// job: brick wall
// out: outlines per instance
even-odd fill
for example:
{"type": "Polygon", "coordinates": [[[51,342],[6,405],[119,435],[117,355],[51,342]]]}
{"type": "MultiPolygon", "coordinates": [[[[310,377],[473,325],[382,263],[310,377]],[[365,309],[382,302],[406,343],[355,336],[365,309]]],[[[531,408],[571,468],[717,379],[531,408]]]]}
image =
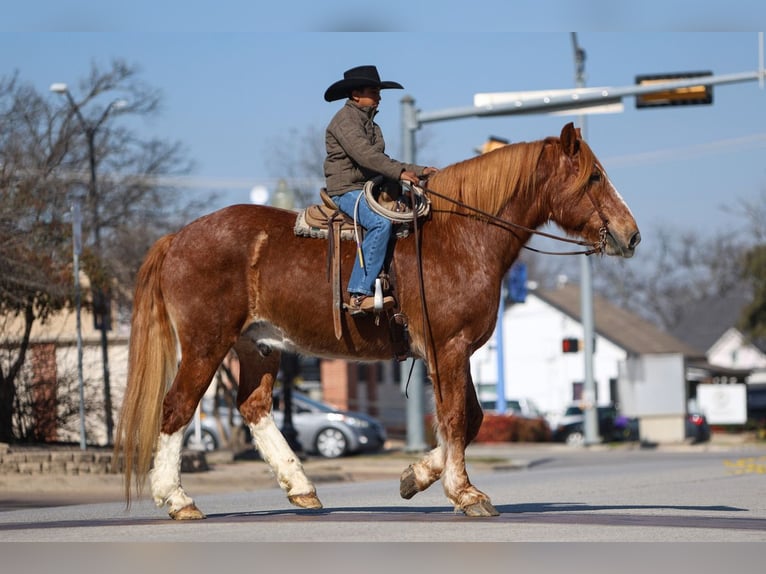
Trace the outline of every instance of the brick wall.
{"type": "MultiPolygon", "coordinates": [[[[107,474],[112,473],[112,450],[96,448],[84,451],[75,447],[14,447],[0,443],[0,474],[55,474],[67,475],[90,474],[107,474]]],[[[207,460],[204,452],[183,451],[182,456],[182,472],[192,472],[208,470],[207,460]]],[[[123,470],[118,466],[115,472],[119,473],[123,470]]]]}

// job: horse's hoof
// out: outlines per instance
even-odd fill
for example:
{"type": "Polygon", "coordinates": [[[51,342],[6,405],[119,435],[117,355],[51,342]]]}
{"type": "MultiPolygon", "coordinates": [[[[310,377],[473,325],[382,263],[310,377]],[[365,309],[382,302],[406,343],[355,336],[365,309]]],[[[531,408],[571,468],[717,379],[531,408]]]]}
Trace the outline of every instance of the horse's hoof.
{"type": "Polygon", "coordinates": [[[400,496],[405,499],[410,499],[419,492],[416,482],[416,479],[414,469],[411,464],[407,469],[405,469],[400,478],[400,496]]]}
{"type": "Polygon", "coordinates": [[[318,498],[315,493],[310,493],[308,494],[292,495],[287,497],[290,503],[301,508],[312,509],[319,509],[323,508],[321,501],[318,498]]]}
{"type": "Polygon", "coordinates": [[[193,503],[180,509],[168,511],[170,516],[173,520],[199,520],[207,518],[204,513],[203,513],[193,503]]]}
{"type": "Polygon", "coordinates": [[[470,505],[462,509],[465,515],[471,517],[488,517],[499,516],[499,513],[489,500],[483,500],[470,505]]]}

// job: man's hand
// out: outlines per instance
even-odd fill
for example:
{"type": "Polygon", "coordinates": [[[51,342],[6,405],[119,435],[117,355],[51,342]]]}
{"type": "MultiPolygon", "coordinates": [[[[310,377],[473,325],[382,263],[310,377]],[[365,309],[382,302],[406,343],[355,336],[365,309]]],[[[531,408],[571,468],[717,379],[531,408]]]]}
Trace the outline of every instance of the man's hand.
{"type": "Polygon", "coordinates": [[[400,180],[405,181],[417,185],[421,179],[426,179],[433,174],[438,172],[438,169],[434,167],[425,167],[420,177],[412,171],[403,171],[400,176],[400,180]]]}
{"type": "Polygon", "coordinates": [[[403,171],[400,176],[400,181],[406,181],[413,184],[417,185],[419,183],[419,179],[417,175],[412,171],[403,171]]]}

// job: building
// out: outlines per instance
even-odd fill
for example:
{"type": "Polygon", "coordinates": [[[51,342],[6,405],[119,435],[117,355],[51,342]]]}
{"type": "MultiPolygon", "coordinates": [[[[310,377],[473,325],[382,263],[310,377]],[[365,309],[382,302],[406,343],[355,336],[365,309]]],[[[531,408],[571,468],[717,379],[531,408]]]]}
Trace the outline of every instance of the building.
{"type": "MultiPolygon", "coordinates": [[[[615,404],[622,414],[639,418],[641,438],[658,442],[683,441],[685,415],[695,404],[697,386],[718,377],[721,370],[708,362],[705,353],[634,314],[618,307],[599,295],[594,295],[595,342],[593,360],[593,371],[596,390],[594,400],[597,405],[615,404]]],[[[498,379],[502,380],[502,390],[507,400],[522,397],[532,399],[543,412],[553,415],[563,412],[568,405],[584,401],[584,359],[581,344],[578,352],[564,352],[564,339],[582,340],[580,290],[576,284],[564,283],[553,289],[536,289],[529,292],[524,302],[507,305],[502,313],[504,373],[498,378],[497,334],[471,358],[472,376],[482,402],[492,401],[497,395],[498,379]]],[[[731,371],[739,378],[743,371],[731,371]]]]}
{"type": "Polygon", "coordinates": [[[707,362],[718,367],[722,377],[729,378],[718,382],[735,384],[746,383],[747,413],[752,420],[766,420],[766,340],[753,340],[745,335],[737,325],[743,310],[751,299],[742,291],[733,291],[719,297],[713,297],[691,304],[684,312],[677,326],[673,330],[674,335],[704,352],[707,362]]]}

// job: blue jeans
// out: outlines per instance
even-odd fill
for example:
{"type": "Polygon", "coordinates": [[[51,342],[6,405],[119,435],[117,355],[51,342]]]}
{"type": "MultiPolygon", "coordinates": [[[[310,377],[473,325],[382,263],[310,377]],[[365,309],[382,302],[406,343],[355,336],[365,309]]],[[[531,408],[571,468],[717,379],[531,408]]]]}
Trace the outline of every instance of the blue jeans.
{"type": "Polygon", "coordinates": [[[370,209],[362,190],[354,190],[332,198],[339,209],[353,218],[357,199],[362,194],[358,208],[357,221],[366,231],[362,244],[364,267],[360,264],[359,257],[355,257],[354,264],[348,286],[348,292],[369,295],[374,295],[374,282],[383,267],[393,226],[390,220],[376,213],[370,209]]]}

